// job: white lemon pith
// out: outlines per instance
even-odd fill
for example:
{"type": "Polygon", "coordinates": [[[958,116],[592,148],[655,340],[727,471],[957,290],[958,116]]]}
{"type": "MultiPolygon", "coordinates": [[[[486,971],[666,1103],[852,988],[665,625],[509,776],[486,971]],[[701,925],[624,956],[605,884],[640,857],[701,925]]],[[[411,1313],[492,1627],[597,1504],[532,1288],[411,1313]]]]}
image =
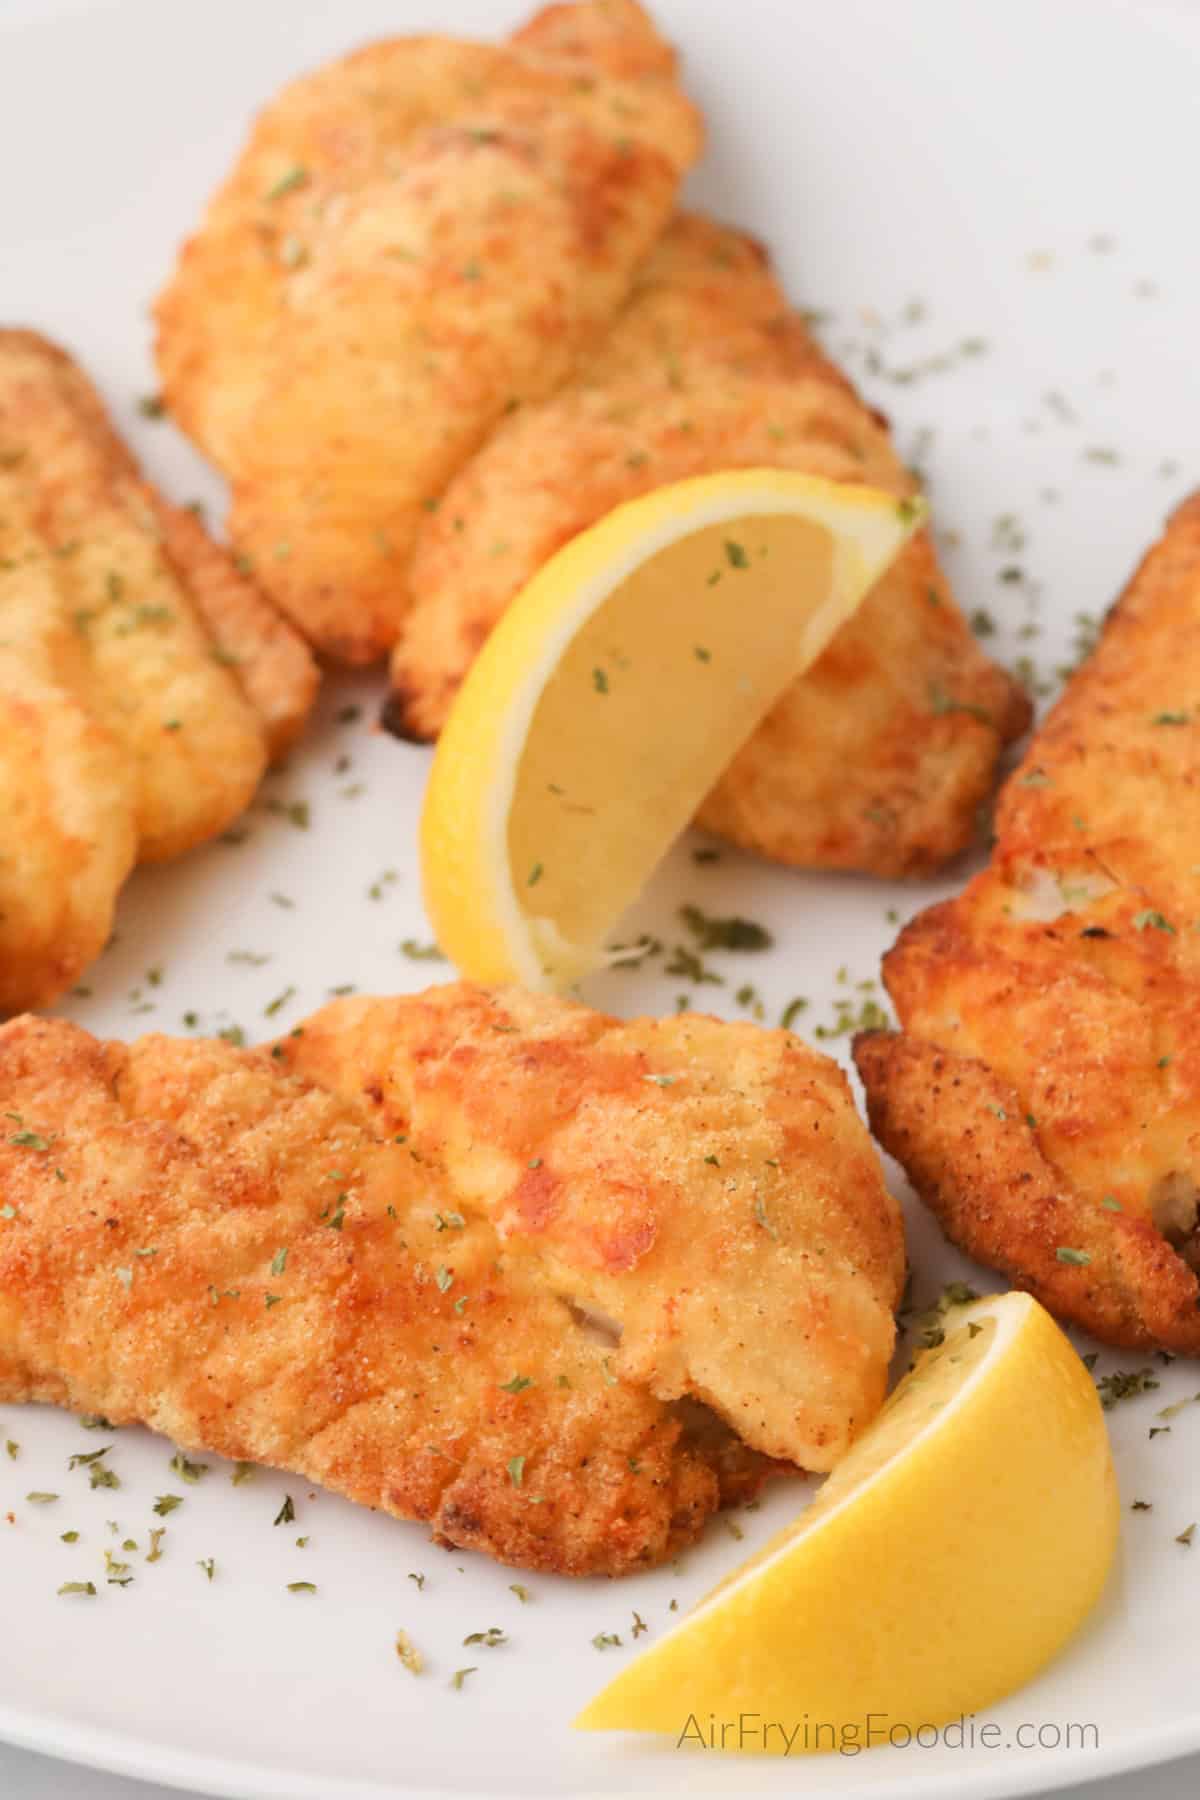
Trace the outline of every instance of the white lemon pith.
{"type": "Polygon", "coordinates": [[[422,817],[421,848],[426,904],[440,944],[465,975],[482,980],[517,980],[537,989],[561,989],[604,960],[607,936],[721,773],[789,684],[809,667],[893,559],[919,520],[920,507],[879,492],[769,469],[706,477],[666,487],[617,509],[550,559],[508,609],[465,680],[438,745],[422,817]]]}
{"type": "Polygon", "coordinates": [[[982,1710],[1031,1678],[1073,1635],[1099,1598],[1115,1551],[1120,1506],[1106,1429],[1094,1385],[1074,1349],[1044,1309],[1027,1295],[1012,1293],[950,1312],[943,1344],[925,1352],[804,1514],[715,1590],[681,1623],[622,1672],[574,1721],[580,1728],[657,1731],[684,1738],[691,1719],[707,1732],[711,1722],[757,1716],[760,1739],[713,1746],[781,1751],[821,1750],[866,1744],[982,1710]]]}

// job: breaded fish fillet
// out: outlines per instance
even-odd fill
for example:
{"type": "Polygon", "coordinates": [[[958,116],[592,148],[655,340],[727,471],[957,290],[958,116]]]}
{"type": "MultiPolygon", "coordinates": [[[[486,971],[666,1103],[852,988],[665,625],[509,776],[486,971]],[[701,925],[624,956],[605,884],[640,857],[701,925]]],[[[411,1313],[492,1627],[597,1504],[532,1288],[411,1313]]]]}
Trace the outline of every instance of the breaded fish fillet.
{"type": "Polygon", "coordinates": [[[615,1368],[667,1400],[689,1396],[706,1402],[756,1450],[815,1469],[829,1468],[881,1402],[904,1266],[901,1224],[838,1067],[789,1035],[694,1015],[622,1023],[587,1009],[510,989],[497,994],[461,983],[394,1000],[349,999],[327,1007],[281,1045],[283,1064],[348,1097],[364,1097],[382,1110],[384,1130],[407,1132],[466,1212],[484,1211],[504,1240],[520,1238],[557,1290],[614,1321],[622,1333],[615,1368]]]}
{"type": "Polygon", "coordinates": [[[14,509],[15,484],[0,466],[0,1014],[49,1001],[69,986],[102,950],[109,934],[116,895],[136,860],[136,774],[131,763],[82,698],[81,651],[37,534],[22,526],[14,509]]]}
{"type": "Polygon", "coordinates": [[[331,1006],[269,1052],[151,1036],[130,1047],[100,1043],[69,1023],[22,1018],[0,1029],[0,1084],[9,1121],[0,1149],[0,1398],[54,1402],[161,1429],[183,1445],[291,1469],[365,1504],[430,1523],[438,1540],[558,1572],[615,1574],[663,1559],[691,1539],[717,1504],[752,1492],[776,1456],[826,1469],[882,1399],[903,1258],[899,1218],[839,1071],[786,1035],[692,1017],[624,1025],[548,997],[451,987],[412,999],[331,1006]]]}
{"type": "Polygon", "coordinates": [[[393,644],[407,599],[405,564],[424,512],[506,409],[552,389],[625,298],[634,270],[667,223],[681,176],[699,151],[698,117],[675,84],[673,56],[634,0],[585,0],[548,8],[503,47],[425,37],[375,43],[292,84],[263,112],[235,169],[216,196],[158,305],[159,357],[166,399],[178,421],[222,467],[232,482],[231,534],[270,593],[325,653],[352,664],[376,660],[393,644]]]}
{"type": "MultiPolygon", "coordinates": [[[[895,454],[885,426],[820,350],[774,279],[762,251],[750,238],[700,217],[681,214],[652,254],[614,326],[557,394],[516,412],[461,471],[419,533],[411,573],[413,603],[393,657],[388,724],[406,736],[435,737],[478,649],[513,597],[560,546],[620,503],[673,481],[726,468],[778,466],[911,494],[916,484],[895,454]]],[[[927,534],[913,541],[809,673],[786,694],[734,762],[701,811],[700,822],[745,847],[790,864],[908,875],[938,866],[968,842],[1002,745],[1024,730],[1030,713],[1024,693],[979,650],[946,584],[927,534]]]]}
{"type": "Polygon", "coordinates": [[[0,1012],[47,1002],[75,980],[108,937],[116,893],[135,861],[168,858],[215,835],[246,807],[272,751],[287,744],[303,722],[315,693],[316,673],[310,654],[191,515],[172,508],[143,481],[86,378],[64,353],[29,331],[6,330],[0,344],[0,1012]]]}
{"type": "Polygon", "coordinates": [[[855,1050],[877,1136],[900,1161],[955,1243],[1108,1342],[1200,1354],[1200,935],[1200,494],[1179,509],[1109,617],[1098,647],[1069,685],[1001,797],[994,859],[959,898],[925,911],[906,928],[883,966],[903,1031],[860,1037],[855,1050]]]}

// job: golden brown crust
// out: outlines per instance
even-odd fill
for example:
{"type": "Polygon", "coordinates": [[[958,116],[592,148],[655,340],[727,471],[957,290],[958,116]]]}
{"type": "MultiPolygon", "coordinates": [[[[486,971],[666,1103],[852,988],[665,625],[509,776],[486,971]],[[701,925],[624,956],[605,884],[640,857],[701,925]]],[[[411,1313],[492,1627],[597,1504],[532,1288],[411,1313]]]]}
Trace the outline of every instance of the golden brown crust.
{"type": "MultiPolygon", "coordinates": [[[[882,426],[822,352],[787,301],[755,241],[700,216],[681,214],[649,258],[616,322],[557,394],[512,416],[460,472],[418,535],[411,580],[414,602],[393,657],[388,723],[406,737],[435,737],[479,647],[516,593],[563,543],[624,501],[674,480],[733,467],[782,466],[907,494],[914,489],[882,426]]],[[[747,847],[789,864],[911,874],[936,866],[963,848],[991,783],[1000,746],[1022,732],[1030,714],[1024,693],[978,649],[952,597],[927,536],[912,543],[809,675],[782,699],[705,803],[700,822],[747,847]]]]}
{"type": "Polygon", "coordinates": [[[1001,797],[993,862],[958,898],[928,910],[906,928],[883,966],[905,1035],[863,1038],[855,1048],[877,1134],[904,1164],[954,1240],[1107,1341],[1199,1352],[1200,1180],[1200,863],[1200,495],[1181,507],[1109,616],[1100,644],[1054,708],[1001,797]]]}
{"type": "Polygon", "coordinates": [[[31,523],[20,515],[17,483],[0,467],[0,775],[0,802],[4,823],[0,857],[0,1015],[30,1004],[48,1004],[72,984],[103,948],[111,930],[116,895],[135,862],[137,847],[135,779],[132,765],[77,692],[80,656],[77,637],[58,605],[59,596],[31,523]]]}
{"type": "Polygon", "coordinates": [[[280,762],[302,734],[315,702],[320,679],[317,664],[302,637],[289,625],[250,578],[242,574],[226,550],[211,539],[192,509],[171,505],[146,486],[142,490],[153,506],[165,553],[187,588],[191,599],[225,665],[230,668],[263,725],[272,762],[280,762]]]}
{"type": "Polygon", "coordinates": [[[694,1016],[626,1023],[539,996],[454,985],[395,1000],[355,999],[331,1004],[278,1046],[284,1062],[323,1086],[382,1108],[385,1125],[418,1141],[425,1164],[466,1208],[484,1210],[504,1241],[519,1239],[538,1258],[555,1291],[619,1324],[622,1336],[613,1366],[663,1400],[699,1398],[761,1452],[822,1470],[830,1467],[882,1402],[903,1270],[902,1225],[839,1069],[788,1034],[694,1016]]]}
{"type": "Polygon", "coordinates": [[[223,546],[211,538],[193,508],[173,506],[143,477],[128,447],[116,433],[101,398],[81,367],[60,346],[28,328],[0,328],[0,374],[10,435],[23,438],[42,491],[39,500],[40,523],[50,531],[65,502],[75,509],[74,525],[90,504],[105,514],[116,514],[157,542],[212,644],[263,723],[273,760],[283,754],[301,733],[315,700],[320,675],[307,646],[223,546]],[[42,466],[40,459],[58,455],[61,467],[42,466]],[[55,488],[74,488],[64,496],[55,488]]]}
{"type": "Polygon", "coordinates": [[[773,1465],[754,1443],[829,1466],[882,1400],[903,1260],[899,1218],[839,1071],[786,1036],[699,1018],[625,1025],[559,1000],[456,986],[397,1001],[358,1001],[325,1009],[269,1052],[151,1036],[131,1046],[100,1043],[69,1023],[24,1017],[0,1029],[0,1081],[9,1120],[0,1142],[0,1399],[48,1401],[152,1426],[184,1445],[295,1470],[362,1503],[428,1522],[439,1540],[554,1572],[619,1574],[663,1559],[692,1539],[717,1504],[749,1497],[773,1465]]]}
{"type": "Polygon", "coordinates": [[[1039,1147],[1037,1134],[1021,1111],[1021,1096],[981,1061],[951,1054],[917,1038],[891,1033],[868,1033],[855,1040],[855,1060],[867,1090],[871,1127],[880,1142],[902,1165],[952,1241],[1035,1296],[1054,1313],[1083,1323],[1105,1342],[1144,1349],[1158,1345],[1183,1353],[1200,1354],[1200,1286],[1192,1272],[1149,1221],[1106,1210],[1066,1184],[1039,1147]],[[1090,1258],[1087,1264],[1060,1261],[1056,1252],[1065,1245],[1090,1258]]]}
{"type": "Polygon", "coordinates": [[[671,81],[677,77],[678,59],[672,47],[659,36],[645,8],[635,0],[602,0],[601,4],[579,5],[576,0],[553,0],[511,35],[510,42],[516,47],[573,64],[602,69],[609,76],[636,82],[648,78],[671,81]]]}
{"type": "Polygon", "coordinates": [[[7,1401],[47,1401],[153,1426],[187,1447],[281,1466],[395,1516],[426,1521],[436,1539],[556,1573],[619,1574],[665,1559],[691,1540],[721,1499],[751,1493],[769,1467],[722,1434],[711,1445],[692,1437],[675,1411],[611,1372],[608,1350],[577,1327],[566,1307],[476,1215],[438,1227],[451,1211],[406,1146],[381,1140],[361,1110],[285,1075],[269,1057],[220,1044],[148,1038],[131,1047],[100,1044],[66,1022],[21,1018],[0,1029],[0,1081],[13,1119],[0,1142],[0,1393],[7,1401]]]}
{"type": "Polygon", "coordinates": [[[369,46],[292,84],[267,108],[157,305],[160,368],[171,411],[232,478],[231,531],[270,593],[325,653],[352,664],[374,660],[391,646],[407,603],[406,563],[419,520],[508,405],[551,389],[623,299],[634,270],[668,219],[679,179],[699,149],[698,119],[674,82],[674,59],[636,5],[589,1],[533,22],[515,43],[496,47],[435,38],[396,39],[369,46]]]}
{"type": "Polygon", "coordinates": [[[0,1013],[51,1002],[76,981],[110,936],[116,895],[135,861],[171,857],[221,832],[249,804],[271,749],[282,748],[301,726],[314,697],[317,673],[307,650],[191,516],[169,506],[143,479],[86,376],[64,351],[30,330],[0,329],[0,814],[6,827],[0,851],[0,1013]]]}

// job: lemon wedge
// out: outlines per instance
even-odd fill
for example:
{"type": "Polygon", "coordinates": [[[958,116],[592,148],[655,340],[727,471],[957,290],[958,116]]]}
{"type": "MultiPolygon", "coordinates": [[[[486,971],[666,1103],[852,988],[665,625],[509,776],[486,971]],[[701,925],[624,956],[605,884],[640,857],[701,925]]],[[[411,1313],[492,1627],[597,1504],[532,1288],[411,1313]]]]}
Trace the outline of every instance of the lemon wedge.
{"type": "Polygon", "coordinates": [[[897,1741],[986,1707],[1034,1676],[1077,1630],[1101,1594],[1114,1552],[1120,1507],[1107,1434],[1095,1387],[1076,1352],[1046,1311],[1029,1296],[1013,1292],[949,1312],[942,1344],[925,1352],[804,1513],[603,1690],[574,1722],[582,1728],[654,1731],[712,1746],[795,1753],[897,1741]]]}
{"type": "Polygon", "coordinates": [[[713,784],[786,687],[808,668],[883,572],[923,516],[922,503],[795,473],[765,470],[720,474],[671,485],[621,507],[552,556],[512,604],[471,667],[438,743],[422,817],[421,858],[427,908],[440,945],[466,976],[485,981],[517,980],[534,989],[559,990],[605,960],[606,938],[713,784]]]}

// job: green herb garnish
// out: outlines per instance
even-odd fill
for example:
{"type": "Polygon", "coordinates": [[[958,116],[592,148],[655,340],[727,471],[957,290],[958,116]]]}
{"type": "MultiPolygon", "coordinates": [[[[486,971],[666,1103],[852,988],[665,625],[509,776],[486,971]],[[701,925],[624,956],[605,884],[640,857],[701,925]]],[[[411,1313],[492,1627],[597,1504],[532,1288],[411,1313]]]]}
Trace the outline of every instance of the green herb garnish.
{"type": "Polygon", "coordinates": [[[195,1485],[208,1471],[209,1465],[188,1460],[178,1449],[170,1461],[169,1466],[172,1471],[177,1474],[186,1482],[195,1485]]]}
{"type": "Polygon", "coordinates": [[[769,948],[773,941],[771,934],[761,925],[737,916],[716,917],[705,914],[702,909],[694,905],[687,905],[680,909],[680,916],[687,929],[696,937],[702,950],[758,951],[769,948]]]}
{"type": "Polygon", "coordinates": [[[760,1196],[755,1198],[754,1207],[754,1214],[757,1224],[774,1240],[778,1240],[778,1232],[768,1218],[762,1198],[760,1196]]]}
{"type": "Polygon", "coordinates": [[[1160,1384],[1149,1367],[1128,1371],[1115,1371],[1100,1378],[1096,1384],[1101,1400],[1102,1407],[1109,1411],[1118,1403],[1146,1392],[1157,1390],[1160,1384]]]}
{"type": "Polygon", "coordinates": [[[423,961],[446,961],[445,956],[436,942],[422,943],[413,938],[406,938],[400,945],[401,953],[410,960],[423,961]]]}
{"type": "Polygon", "coordinates": [[[306,184],[309,178],[307,168],[295,163],[283,173],[265,193],[264,200],[275,201],[306,184]]]}
{"type": "Polygon", "coordinates": [[[92,1465],[108,1454],[112,1446],[110,1445],[88,1453],[76,1453],[70,1457],[68,1467],[72,1470],[78,1467],[84,1467],[92,1465]]]}

